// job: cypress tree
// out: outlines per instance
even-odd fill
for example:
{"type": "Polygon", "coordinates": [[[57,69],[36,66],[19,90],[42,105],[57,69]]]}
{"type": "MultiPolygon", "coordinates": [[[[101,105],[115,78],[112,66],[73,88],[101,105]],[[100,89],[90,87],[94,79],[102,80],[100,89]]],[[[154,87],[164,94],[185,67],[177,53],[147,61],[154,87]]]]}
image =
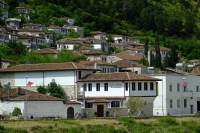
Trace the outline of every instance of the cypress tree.
{"type": "Polygon", "coordinates": [[[155,55],[156,53],[155,58],[155,67],[157,68],[161,68],[162,64],[161,63],[161,56],[160,52],[159,41],[158,36],[156,33],[155,44],[155,55]]]}

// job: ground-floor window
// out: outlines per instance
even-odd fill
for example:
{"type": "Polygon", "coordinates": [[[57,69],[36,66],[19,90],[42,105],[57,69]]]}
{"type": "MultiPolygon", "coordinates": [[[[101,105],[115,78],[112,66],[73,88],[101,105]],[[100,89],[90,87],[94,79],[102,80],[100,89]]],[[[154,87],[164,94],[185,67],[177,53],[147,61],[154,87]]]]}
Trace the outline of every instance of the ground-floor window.
{"type": "Polygon", "coordinates": [[[120,102],[118,101],[112,101],[111,103],[111,107],[120,107],[120,102]]]}
{"type": "Polygon", "coordinates": [[[85,105],[85,107],[88,108],[93,108],[93,104],[92,103],[88,103],[86,100],[85,105]]]}

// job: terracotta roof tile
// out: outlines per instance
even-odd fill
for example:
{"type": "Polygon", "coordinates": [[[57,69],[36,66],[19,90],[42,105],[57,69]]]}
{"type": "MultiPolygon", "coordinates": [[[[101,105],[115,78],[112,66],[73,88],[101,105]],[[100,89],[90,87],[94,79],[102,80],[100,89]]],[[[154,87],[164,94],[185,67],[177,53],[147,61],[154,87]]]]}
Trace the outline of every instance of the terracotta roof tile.
{"type": "Polygon", "coordinates": [[[44,32],[38,29],[34,29],[26,28],[22,28],[17,31],[19,32],[44,32]]]}
{"type": "Polygon", "coordinates": [[[116,56],[122,59],[131,60],[139,61],[140,60],[144,57],[142,56],[140,56],[136,53],[131,51],[131,50],[127,50],[116,54],[112,54],[109,56],[116,56]]]}
{"type": "Polygon", "coordinates": [[[88,66],[86,66],[71,62],[67,62],[65,63],[52,63],[36,64],[25,64],[17,66],[10,67],[5,69],[1,69],[0,72],[19,72],[36,71],[56,71],[73,70],[94,70],[92,71],[98,70],[88,66]]]}
{"type": "Polygon", "coordinates": [[[87,52],[81,52],[82,54],[87,55],[96,55],[107,54],[99,51],[89,51],[87,52]]]}
{"type": "Polygon", "coordinates": [[[87,82],[90,81],[88,82],[92,81],[90,82],[99,81],[161,81],[161,79],[154,78],[147,76],[136,74],[128,72],[118,72],[116,73],[94,73],[83,78],[78,80],[78,82],[87,82]]]}
{"type": "Polygon", "coordinates": [[[81,50],[94,50],[90,47],[82,46],[78,49],[81,50]]]}
{"type": "Polygon", "coordinates": [[[113,64],[117,65],[118,68],[122,68],[131,67],[147,67],[143,65],[129,60],[121,60],[113,63],[113,64]]]}
{"type": "MultiPolygon", "coordinates": [[[[91,96],[87,96],[86,95],[85,100],[98,100],[96,99],[101,100],[102,99],[107,100],[120,99],[126,99],[126,97],[120,96],[95,96],[97,97],[91,96]]],[[[83,100],[85,98],[81,97],[76,98],[79,100],[83,100]]]]}
{"type": "Polygon", "coordinates": [[[96,64],[95,63],[99,65],[103,65],[116,66],[115,64],[108,63],[104,61],[100,60],[97,60],[93,61],[89,61],[84,64],[84,65],[89,66],[96,64]]]}
{"type": "Polygon", "coordinates": [[[105,34],[103,35],[107,34],[105,32],[97,31],[92,31],[91,30],[90,35],[94,35],[105,34]]]}
{"type": "MultiPolygon", "coordinates": [[[[3,99],[8,98],[9,96],[9,100],[12,101],[22,101],[26,100],[26,90],[22,88],[15,88],[11,89],[0,89],[0,98],[3,99]]],[[[37,93],[39,92],[35,92],[28,90],[27,91],[27,100],[30,101],[64,101],[64,99],[54,97],[43,94],[37,93]]]]}

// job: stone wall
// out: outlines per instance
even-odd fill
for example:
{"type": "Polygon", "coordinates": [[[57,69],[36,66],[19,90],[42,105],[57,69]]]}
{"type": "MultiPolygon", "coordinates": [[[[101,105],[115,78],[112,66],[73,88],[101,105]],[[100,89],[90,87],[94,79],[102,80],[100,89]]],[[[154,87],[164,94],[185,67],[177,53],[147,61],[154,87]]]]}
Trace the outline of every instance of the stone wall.
{"type": "Polygon", "coordinates": [[[14,86],[15,86],[15,84],[14,73],[1,73],[0,76],[0,80],[2,87],[3,85],[3,83],[6,82],[10,82],[11,83],[11,87],[14,86]]]}
{"type": "MultiPolygon", "coordinates": [[[[128,108],[125,107],[121,108],[107,108],[105,103],[104,105],[103,103],[104,107],[104,117],[106,117],[106,111],[109,111],[109,116],[112,117],[113,117],[114,111],[116,112],[116,117],[127,116],[128,116],[128,108]]],[[[138,116],[140,111],[144,111],[143,112],[147,118],[148,117],[153,116],[153,103],[147,103],[144,108],[138,109],[138,111],[133,115],[131,116],[138,116]]],[[[86,108],[86,114],[87,112],[89,117],[94,117],[94,112],[98,111],[97,110],[97,104],[93,104],[93,108],[86,108]]],[[[82,114],[84,111],[84,109],[82,109],[82,114]]]]}

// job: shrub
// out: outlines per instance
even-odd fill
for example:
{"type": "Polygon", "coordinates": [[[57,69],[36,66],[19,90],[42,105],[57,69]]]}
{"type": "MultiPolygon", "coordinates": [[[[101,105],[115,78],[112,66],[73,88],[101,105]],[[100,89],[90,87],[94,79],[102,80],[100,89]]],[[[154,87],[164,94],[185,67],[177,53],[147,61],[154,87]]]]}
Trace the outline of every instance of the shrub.
{"type": "Polygon", "coordinates": [[[15,107],[12,113],[12,116],[17,116],[21,114],[21,109],[17,107],[15,107]]]}
{"type": "Polygon", "coordinates": [[[166,123],[172,125],[177,125],[179,123],[177,123],[175,118],[169,117],[164,117],[162,118],[158,118],[158,121],[164,123],[166,123]]]}
{"type": "Polygon", "coordinates": [[[123,128],[118,128],[116,131],[116,133],[129,133],[123,128]]]}
{"type": "Polygon", "coordinates": [[[5,130],[5,128],[4,127],[0,125],[0,132],[5,130]]]}
{"type": "Polygon", "coordinates": [[[42,94],[46,94],[47,91],[45,87],[41,86],[38,86],[37,89],[38,92],[42,94]]]}

